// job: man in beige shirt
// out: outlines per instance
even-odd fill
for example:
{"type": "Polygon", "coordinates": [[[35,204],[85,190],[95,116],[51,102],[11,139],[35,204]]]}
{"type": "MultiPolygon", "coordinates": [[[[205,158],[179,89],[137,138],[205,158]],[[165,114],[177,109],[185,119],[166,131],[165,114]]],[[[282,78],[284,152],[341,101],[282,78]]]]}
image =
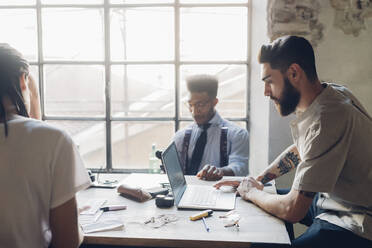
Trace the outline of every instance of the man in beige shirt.
{"type": "Polygon", "coordinates": [[[224,184],[239,186],[238,191],[243,199],[251,201],[268,212],[290,223],[300,222],[309,226],[306,232],[296,239],[292,240],[292,247],[372,247],[372,152],[370,144],[372,140],[372,119],[356,98],[344,87],[334,84],[320,82],[316,72],[314,52],[309,42],[302,37],[286,36],[276,40],[271,44],[262,46],[258,61],[262,64],[262,79],[265,84],[265,96],[269,97],[274,101],[279,113],[283,116],[295,113],[297,118],[291,123],[291,128],[294,144],[289,147],[257,178],[249,177],[240,182],[234,181],[218,183],[217,188],[224,184]],[[280,195],[269,194],[262,191],[263,184],[288,172],[296,168],[296,174],[292,187],[286,194],[280,195]]]}

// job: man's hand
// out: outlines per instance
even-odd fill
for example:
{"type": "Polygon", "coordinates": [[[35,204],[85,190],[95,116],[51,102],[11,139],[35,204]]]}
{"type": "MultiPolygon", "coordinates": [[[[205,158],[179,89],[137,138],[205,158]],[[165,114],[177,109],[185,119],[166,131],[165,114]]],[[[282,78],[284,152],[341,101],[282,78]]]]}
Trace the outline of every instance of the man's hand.
{"type": "Polygon", "coordinates": [[[237,189],[237,190],[242,198],[245,200],[249,200],[249,192],[254,189],[262,190],[264,187],[264,185],[260,182],[258,181],[254,178],[249,176],[249,177],[244,178],[237,189]]]}
{"type": "Polygon", "coordinates": [[[241,181],[233,180],[226,180],[228,181],[223,181],[218,183],[214,185],[213,186],[218,189],[222,186],[231,186],[236,188],[240,185],[241,181]]]}
{"type": "Polygon", "coordinates": [[[260,175],[256,177],[255,180],[261,182],[261,181],[264,177],[264,175],[260,175]]]}
{"type": "Polygon", "coordinates": [[[205,165],[203,169],[202,170],[198,172],[196,176],[201,179],[211,181],[216,181],[221,179],[224,175],[223,170],[212,165],[205,165]]]}

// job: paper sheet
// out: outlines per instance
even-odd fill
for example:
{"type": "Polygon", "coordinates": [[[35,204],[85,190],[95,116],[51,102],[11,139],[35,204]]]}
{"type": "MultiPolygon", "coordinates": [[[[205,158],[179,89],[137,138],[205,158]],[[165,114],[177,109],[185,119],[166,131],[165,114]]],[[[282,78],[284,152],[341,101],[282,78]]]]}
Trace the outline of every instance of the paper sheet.
{"type": "Polygon", "coordinates": [[[119,184],[124,184],[129,185],[132,187],[139,187],[143,189],[148,189],[157,187],[161,186],[161,183],[167,183],[169,182],[167,176],[164,174],[150,174],[132,173],[120,182],[119,184]]]}

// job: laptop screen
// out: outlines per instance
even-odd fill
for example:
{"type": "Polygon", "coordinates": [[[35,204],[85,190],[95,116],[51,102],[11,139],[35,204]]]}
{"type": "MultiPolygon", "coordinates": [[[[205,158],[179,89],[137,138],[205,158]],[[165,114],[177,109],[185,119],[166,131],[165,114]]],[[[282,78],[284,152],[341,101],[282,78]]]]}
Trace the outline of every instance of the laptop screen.
{"type": "Polygon", "coordinates": [[[173,141],[168,147],[162,154],[162,160],[166,170],[170,184],[172,189],[176,204],[179,202],[186,187],[186,182],[182,169],[179,159],[178,154],[175,143],[173,141]]]}

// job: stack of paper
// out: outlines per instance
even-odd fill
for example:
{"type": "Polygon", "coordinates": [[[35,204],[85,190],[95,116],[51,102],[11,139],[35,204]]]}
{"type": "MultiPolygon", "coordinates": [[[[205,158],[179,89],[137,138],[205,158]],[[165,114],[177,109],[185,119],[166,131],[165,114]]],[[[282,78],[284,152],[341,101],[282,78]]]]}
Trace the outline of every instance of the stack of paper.
{"type": "Polygon", "coordinates": [[[121,212],[104,212],[100,209],[106,201],[105,199],[93,199],[84,203],[84,208],[88,208],[81,212],[79,216],[79,222],[84,232],[85,233],[89,233],[103,231],[112,230],[124,226],[123,222],[118,215],[121,212]]]}

